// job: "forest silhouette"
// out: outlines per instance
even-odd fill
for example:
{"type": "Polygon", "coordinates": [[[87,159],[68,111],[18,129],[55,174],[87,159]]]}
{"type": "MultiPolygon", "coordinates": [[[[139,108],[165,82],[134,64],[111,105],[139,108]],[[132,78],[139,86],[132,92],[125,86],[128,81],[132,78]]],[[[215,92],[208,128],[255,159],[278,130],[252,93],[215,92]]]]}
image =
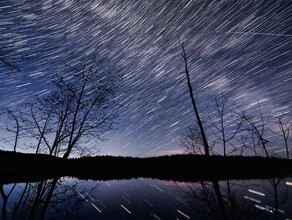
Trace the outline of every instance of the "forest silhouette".
{"type": "Polygon", "coordinates": [[[44,154],[37,154],[19,153],[4,151],[0,151],[0,170],[1,168],[0,181],[2,184],[16,182],[33,181],[38,181],[51,178],[70,177],[75,177],[81,179],[110,180],[118,179],[145,178],[154,178],[163,180],[184,181],[217,180],[238,179],[263,179],[275,177],[284,177],[291,176],[292,168],[292,161],[284,158],[270,158],[255,156],[227,156],[225,157],[213,155],[209,156],[188,154],[182,155],[161,156],[144,158],[132,157],[101,156],[73,158],[69,159],[61,158],[44,154]]]}

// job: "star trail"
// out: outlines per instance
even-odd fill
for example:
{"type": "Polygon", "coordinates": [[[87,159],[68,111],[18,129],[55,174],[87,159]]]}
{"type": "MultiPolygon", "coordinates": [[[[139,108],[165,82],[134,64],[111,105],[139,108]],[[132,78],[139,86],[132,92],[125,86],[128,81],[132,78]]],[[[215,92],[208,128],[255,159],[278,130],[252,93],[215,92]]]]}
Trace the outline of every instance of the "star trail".
{"type": "Polygon", "coordinates": [[[103,71],[122,75],[116,99],[120,105],[118,122],[114,129],[105,134],[106,141],[97,144],[101,154],[105,154],[143,157],[182,152],[179,142],[180,136],[184,129],[193,122],[194,118],[184,72],[184,67],[179,40],[184,43],[188,58],[190,74],[199,111],[203,114],[207,108],[211,109],[213,96],[222,92],[229,93],[232,100],[247,108],[252,108],[258,102],[268,112],[275,114],[282,112],[290,113],[292,105],[291,93],[292,89],[292,3],[288,1],[212,0],[170,0],[149,1],[95,0],[49,0],[45,1],[17,0],[0,1],[0,60],[9,60],[18,65],[19,71],[14,68],[8,68],[0,61],[0,106],[13,108],[31,100],[35,94],[44,95],[51,91],[50,78],[55,72],[62,72],[62,63],[69,63],[73,66],[96,52],[99,64],[103,71]]]}

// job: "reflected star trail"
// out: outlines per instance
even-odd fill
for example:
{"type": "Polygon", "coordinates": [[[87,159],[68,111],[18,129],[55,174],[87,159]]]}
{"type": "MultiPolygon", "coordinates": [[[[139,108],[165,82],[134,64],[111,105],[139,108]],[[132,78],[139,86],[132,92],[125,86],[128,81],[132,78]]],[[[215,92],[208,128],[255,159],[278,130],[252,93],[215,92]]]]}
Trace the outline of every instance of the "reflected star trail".
{"type": "Polygon", "coordinates": [[[0,62],[0,106],[11,107],[22,104],[32,99],[35,94],[46,94],[50,92],[50,76],[60,70],[63,63],[77,64],[80,60],[96,52],[98,57],[100,67],[103,71],[122,74],[123,78],[119,85],[117,100],[120,105],[118,123],[115,129],[106,134],[106,142],[97,144],[103,154],[135,156],[149,156],[182,152],[179,146],[179,137],[185,128],[192,123],[194,117],[185,79],[179,39],[184,43],[188,57],[190,72],[199,109],[203,112],[213,99],[213,95],[230,91],[232,100],[248,108],[260,102],[262,107],[269,112],[290,112],[292,105],[292,72],[292,4],[288,1],[219,1],[185,0],[138,1],[60,0],[34,1],[28,0],[12,1],[0,1],[0,58],[4,57],[1,51],[5,51],[5,56],[17,61],[20,71],[7,68],[0,62]]]}

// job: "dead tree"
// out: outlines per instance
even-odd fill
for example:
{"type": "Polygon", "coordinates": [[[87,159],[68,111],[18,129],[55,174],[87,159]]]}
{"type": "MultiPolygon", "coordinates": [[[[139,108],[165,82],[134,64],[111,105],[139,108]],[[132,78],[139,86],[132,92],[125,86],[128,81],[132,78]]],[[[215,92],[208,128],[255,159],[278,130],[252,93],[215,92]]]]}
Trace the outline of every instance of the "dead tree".
{"type": "Polygon", "coordinates": [[[284,141],[286,152],[286,158],[289,159],[289,149],[288,142],[290,134],[290,130],[292,129],[292,123],[291,121],[286,119],[287,114],[283,114],[279,116],[278,116],[275,121],[279,129],[279,132],[273,132],[281,135],[284,141]]]}
{"type": "Polygon", "coordinates": [[[215,113],[214,119],[209,113],[209,120],[212,126],[215,130],[214,132],[217,140],[221,142],[223,149],[223,155],[226,156],[238,150],[235,146],[233,146],[231,142],[233,141],[240,130],[241,128],[242,122],[242,118],[237,118],[233,113],[229,103],[229,96],[225,94],[221,93],[219,97],[215,95],[215,108],[214,115],[215,113]],[[232,145],[233,149],[229,152],[227,152],[227,147],[229,146],[232,145]]]}
{"type": "Polygon", "coordinates": [[[7,120],[3,128],[2,126],[2,129],[6,131],[9,134],[5,137],[1,137],[1,142],[6,143],[4,144],[12,145],[12,148],[15,153],[16,151],[20,140],[24,135],[25,134],[23,126],[23,120],[21,112],[18,110],[13,110],[9,108],[3,108],[0,110],[0,114],[2,115],[6,115],[7,120]]]}
{"type": "Polygon", "coordinates": [[[188,87],[191,100],[194,112],[196,117],[196,121],[199,128],[201,138],[202,138],[203,145],[204,147],[205,155],[208,156],[210,155],[209,150],[209,146],[205,132],[205,130],[202,123],[197,107],[193,93],[193,90],[189,74],[188,64],[186,52],[184,47],[183,43],[180,42],[180,44],[182,48],[181,56],[183,57],[184,62],[184,66],[187,82],[188,87]]]}
{"type": "Polygon", "coordinates": [[[90,139],[95,138],[102,141],[102,135],[106,132],[111,129],[116,117],[116,106],[114,100],[115,93],[114,89],[118,78],[108,73],[100,72],[94,60],[90,66],[81,64],[78,68],[69,68],[70,72],[65,76],[56,75],[52,81],[53,87],[52,92],[45,96],[37,97],[35,101],[29,105],[29,111],[26,116],[26,126],[31,138],[35,140],[36,144],[36,153],[43,152],[58,156],[62,155],[63,158],[68,158],[72,151],[83,152],[83,148],[90,139]]]}
{"type": "Polygon", "coordinates": [[[204,146],[204,142],[203,144],[202,139],[200,133],[199,128],[195,126],[188,126],[185,132],[181,135],[180,142],[180,146],[186,150],[186,152],[196,154],[202,154],[204,153],[202,147],[204,146]]]}
{"type": "Polygon", "coordinates": [[[246,112],[246,111],[239,108],[239,112],[236,113],[242,118],[242,119],[245,123],[245,127],[246,131],[251,133],[251,137],[255,137],[256,139],[256,145],[260,145],[264,151],[267,157],[269,157],[269,153],[268,153],[266,145],[269,141],[264,137],[266,137],[266,133],[265,133],[267,129],[267,125],[270,120],[271,117],[269,116],[265,117],[261,109],[260,105],[258,105],[258,107],[259,117],[253,116],[252,116],[246,112]]]}

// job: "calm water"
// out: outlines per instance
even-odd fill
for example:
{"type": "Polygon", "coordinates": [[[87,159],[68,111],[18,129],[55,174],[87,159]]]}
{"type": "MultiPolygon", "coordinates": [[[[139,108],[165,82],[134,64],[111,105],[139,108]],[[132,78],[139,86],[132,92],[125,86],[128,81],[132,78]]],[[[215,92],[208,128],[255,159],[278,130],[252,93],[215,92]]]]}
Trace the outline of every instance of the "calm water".
{"type": "Polygon", "coordinates": [[[25,183],[11,184],[2,186],[0,201],[2,208],[1,219],[39,219],[43,215],[48,219],[126,219],[164,219],[168,220],[189,219],[292,219],[292,178],[280,179],[276,178],[265,180],[238,180],[207,182],[198,182],[190,183],[141,178],[137,179],[104,181],[82,180],[70,178],[64,178],[57,180],[48,180],[36,183],[25,183]]]}

